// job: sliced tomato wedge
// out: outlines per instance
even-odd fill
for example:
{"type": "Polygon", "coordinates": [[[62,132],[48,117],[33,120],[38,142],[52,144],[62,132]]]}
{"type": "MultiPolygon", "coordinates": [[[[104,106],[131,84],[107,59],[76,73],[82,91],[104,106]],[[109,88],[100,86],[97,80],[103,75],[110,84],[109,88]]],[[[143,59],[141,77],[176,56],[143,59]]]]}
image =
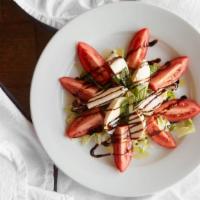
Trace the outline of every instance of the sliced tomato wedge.
{"type": "Polygon", "coordinates": [[[111,78],[111,72],[104,59],[95,49],[88,44],[87,44],[83,42],[79,42],[77,46],[77,50],[79,59],[82,65],[86,72],[90,73],[93,77],[98,83],[103,84],[107,83],[111,78]]]}
{"type": "Polygon", "coordinates": [[[94,97],[97,92],[98,92],[98,88],[89,84],[84,81],[75,79],[70,77],[63,77],[59,79],[59,80],[62,86],[73,95],[77,97],[82,100],[87,102],[90,98],[94,97]]]}
{"type": "Polygon", "coordinates": [[[104,121],[104,116],[100,109],[98,108],[94,108],[84,113],[80,116],[74,119],[74,120],[70,125],[68,129],[66,131],[66,135],[71,138],[75,138],[80,137],[84,135],[89,134],[96,130],[96,129],[101,127],[103,125],[104,121]]]}
{"type": "Polygon", "coordinates": [[[152,140],[161,146],[165,147],[166,148],[174,148],[176,147],[176,143],[174,139],[170,133],[170,132],[162,130],[161,131],[157,123],[157,117],[156,115],[152,115],[154,116],[149,117],[147,121],[147,131],[152,140]]]}
{"type": "Polygon", "coordinates": [[[166,87],[174,83],[179,80],[179,79],[183,74],[186,70],[188,65],[188,58],[187,56],[183,56],[174,59],[168,62],[162,68],[162,69],[157,72],[150,80],[150,86],[152,90],[157,91],[158,89],[166,87]]]}
{"type": "Polygon", "coordinates": [[[139,30],[133,37],[129,45],[127,53],[127,61],[129,68],[133,68],[134,69],[139,67],[144,59],[147,53],[148,46],[149,42],[149,29],[145,28],[139,30]]]}
{"type": "Polygon", "coordinates": [[[154,113],[157,114],[164,114],[164,112],[172,106],[174,106],[177,102],[179,100],[175,99],[171,99],[173,100],[169,100],[163,103],[157,108],[155,109],[154,113]]]}
{"type": "Polygon", "coordinates": [[[176,100],[171,100],[164,103],[157,109],[156,108],[155,113],[164,115],[170,122],[176,122],[189,119],[194,117],[200,113],[200,105],[193,100],[189,99],[178,99],[176,100]]]}
{"type": "Polygon", "coordinates": [[[153,136],[154,135],[159,134],[160,130],[161,131],[157,123],[157,116],[155,115],[153,115],[147,118],[147,131],[149,136],[153,136]]]}
{"type": "Polygon", "coordinates": [[[128,167],[132,159],[132,142],[130,136],[128,124],[123,126],[118,126],[115,131],[113,135],[113,151],[115,164],[117,168],[120,172],[124,172],[128,167]]]}
{"type": "Polygon", "coordinates": [[[162,146],[168,148],[174,148],[176,147],[176,143],[174,139],[170,133],[171,132],[164,131],[159,132],[158,134],[154,135],[151,137],[153,141],[162,146]]]}

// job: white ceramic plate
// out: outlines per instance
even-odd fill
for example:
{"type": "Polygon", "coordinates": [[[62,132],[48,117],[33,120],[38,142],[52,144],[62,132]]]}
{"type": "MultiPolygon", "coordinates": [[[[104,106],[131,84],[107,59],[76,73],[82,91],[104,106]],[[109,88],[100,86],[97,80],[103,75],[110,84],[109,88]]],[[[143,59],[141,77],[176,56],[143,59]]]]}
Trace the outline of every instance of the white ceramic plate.
{"type": "MultiPolygon", "coordinates": [[[[59,83],[58,78],[65,75],[70,76],[78,75],[78,70],[73,66],[76,59],[76,43],[81,40],[89,43],[100,51],[109,48],[126,47],[132,36],[135,31],[143,27],[147,27],[151,30],[152,38],[158,38],[160,43],[149,50],[148,58],[161,57],[164,62],[178,55],[188,55],[190,59],[189,70],[185,78],[187,83],[182,90],[190,96],[200,101],[200,91],[197,89],[200,84],[200,80],[199,76],[200,70],[199,65],[200,59],[199,55],[200,43],[200,39],[199,35],[193,28],[180,18],[169,12],[153,6],[135,2],[124,2],[109,5],[99,8],[82,15],[69,23],[53,37],[42,54],[38,62],[33,79],[31,93],[31,109],[33,121],[40,140],[49,155],[58,167],[69,176],[78,182],[92,189],[105,193],[118,196],[140,196],[154,193],[170,186],[184,177],[196,167],[200,161],[199,147],[200,141],[200,134],[196,133],[187,137],[180,141],[178,147],[172,151],[153,145],[151,149],[151,154],[147,159],[141,160],[134,160],[128,170],[124,173],[119,173],[114,167],[112,158],[95,159],[89,155],[89,146],[83,146],[76,140],[70,140],[64,137],[65,123],[65,114],[63,110],[66,103],[70,101],[70,95],[67,95],[66,102],[64,92],[59,83]]],[[[200,123],[199,118],[195,118],[196,130],[200,130],[200,123]]]]}

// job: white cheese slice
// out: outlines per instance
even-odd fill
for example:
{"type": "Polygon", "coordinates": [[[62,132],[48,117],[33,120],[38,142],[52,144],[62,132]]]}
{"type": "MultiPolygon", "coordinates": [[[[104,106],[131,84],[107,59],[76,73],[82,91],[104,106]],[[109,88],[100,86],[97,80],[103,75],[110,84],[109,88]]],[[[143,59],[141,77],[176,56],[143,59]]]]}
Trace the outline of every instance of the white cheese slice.
{"type": "Polygon", "coordinates": [[[139,68],[133,73],[132,78],[133,83],[139,84],[140,83],[146,83],[148,84],[150,77],[150,68],[148,64],[148,62],[144,61],[143,62],[140,67],[141,68],[139,68]]]}
{"type": "Polygon", "coordinates": [[[120,97],[115,99],[111,102],[111,103],[107,109],[104,120],[104,129],[110,131],[108,130],[112,129],[111,127],[115,128],[119,119],[120,113],[120,107],[122,103],[126,98],[124,97],[120,97]]]}
{"type": "Polygon", "coordinates": [[[118,87],[109,88],[109,89],[104,91],[100,91],[97,95],[89,100],[87,104],[87,107],[90,109],[94,107],[104,105],[108,103],[112,100],[118,97],[123,96],[128,89],[123,86],[116,86],[118,87]]]}
{"type": "Polygon", "coordinates": [[[145,133],[146,121],[143,115],[136,112],[133,112],[129,117],[129,129],[131,136],[132,139],[137,139],[143,137],[145,133]]]}
{"type": "Polygon", "coordinates": [[[124,58],[118,57],[120,58],[116,58],[110,65],[110,67],[114,74],[117,74],[115,75],[119,76],[119,73],[126,69],[128,73],[128,67],[126,62],[124,58]]]}
{"type": "Polygon", "coordinates": [[[154,111],[155,107],[156,108],[163,103],[164,99],[165,101],[167,97],[166,95],[166,91],[164,89],[163,91],[159,91],[155,93],[152,94],[145,99],[142,102],[141,101],[137,107],[138,111],[141,111],[143,114],[148,115],[152,115],[154,111]]]}

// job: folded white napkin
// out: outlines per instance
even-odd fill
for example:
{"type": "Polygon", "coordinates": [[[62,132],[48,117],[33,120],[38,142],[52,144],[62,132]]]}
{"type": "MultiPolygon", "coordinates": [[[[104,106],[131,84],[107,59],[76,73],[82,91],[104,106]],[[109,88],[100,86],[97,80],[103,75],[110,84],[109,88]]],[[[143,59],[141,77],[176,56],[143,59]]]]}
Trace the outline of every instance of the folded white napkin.
{"type": "Polygon", "coordinates": [[[91,9],[105,4],[115,2],[120,0],[13,0],[28,13],[40,21],[53,27],[58,29],[62,27],[68,21],[84,12],[85,12],[91,9]]]}
{"type": "Polygon", "coordinates": [[[70,196],[57,193],[52,191],[54,185],[53,168],[53,164],[41,146],[37,139],[32,125],[22,114],[0,87],[0,155],[0,199],[3,200],[61,200],[69,200],[70,196]]]}
{"type": "MultiPolygon", "coordinates": [[[[68,195],[67,196],[58,194],[53,192],[47,192],[47,190],[52,190],[53,184],[52,163],[44,152],[37,140],[32,126],[9,100],[4,93],[0,89],[0,142],[0,195],[0,199],[5,200],[11,199],[12,195],[20,194],[23,198],[43,200],[50,199],[68,199],[70,198],[74,200],[105,200],[126,199],[122,198],[110,197],[88,189],[75,182],[61,172],[58,172],[58,192],[68,195]],[[22,170],[22,165],[26,166],[22,170]],[[8,185],[13,187],[7,187],[8,185]]],[[[83,12],[84,12],[94,7],[119,0],[34,0],[14,0],[27,12],[39,20],[47,24],[56,28],[61,28],[69,20],[83,12]]],[[[197,168],[193,173],[178,184],[167,190],[155,195],[142,198],[131,198],[129,199],[176,200],[196,200],[200,199],[200,168],[197,168]]],[[[176,13],[200,30],[200,0],[141,0],[144,2],[154,4],[170,10],[176,13]]]]}

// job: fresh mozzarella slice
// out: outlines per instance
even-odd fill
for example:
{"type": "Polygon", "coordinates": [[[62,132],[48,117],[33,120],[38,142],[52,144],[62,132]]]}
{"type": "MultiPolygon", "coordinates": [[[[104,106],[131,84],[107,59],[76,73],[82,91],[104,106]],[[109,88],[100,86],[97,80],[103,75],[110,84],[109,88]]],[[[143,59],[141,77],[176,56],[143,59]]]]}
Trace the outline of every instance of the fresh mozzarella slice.
{"type": "Polygon", "coordinates": [[[157,92],[156,92],[152,94],[145,99],[141,102],[139,104],[137,107],[137,110],[142,112],[145,115],[152,115],[155,108],[156,108],[162,104],[165,99],[166,101],[166,90],[162,90],[157,92]]]}
{"type": "Polygon", "coordinates": [[[129,129],[131,136],[132,139],[137,139],[143,137],[145,133],[146,121],[143,115],[140,114],[136,112],[132,112],[129,117],[129,129]]]}
{"type": "Polygon", "coordinates": [[[120,107],[122,103],[126,98],[124,97],[120,97],[115,99],[111,102],[111,103],[107,109],[104,120],[104,129],[110,131],[117,126],[117,122],[119,121],[120,111],[120,107]]]}
{"type": "Polygon", "coordinates": [[[120,77],[120,73],[124,70],[126,70],[128,74],[129,70],[128,72],[128,67],[126,62],[124,58],[118,57],[115,59],[114,58],[110,65],[110,67],[114,74],[118,76],[117,77],[121,78],[120,77]]]}
{"type": "Polygon", "coordinates": [[[107,61],[113,73],[119,78],[120,78],[120,73],[124,70],[126,70],[127,75],[129,72],[129,70],[126,62],[125,59],[118,55],[116,51],[114,50],[110,56],[108,57],[107,61]]]}
{"type": "Polygon", "coordinates": [[[104,105],[108,103],[112,100],[118,97],[123,96],[128,89],[123,86],[119,86],[115,87],[108,89],[104,91],[100,91],[97,95],[89,100],[87,104],[87,107],[90,109],[94,107],[104,105]]]}
{"type": "Polygon", "coordinates": [[[138,84],[142,83],[146,83],[148,84],[150,77],[150,68],[148,64],[148,62],[144,61],[143,62],[140,67],[141,68],[139,68],[133,73],[132,78],[133,83],[138,84]]]}

